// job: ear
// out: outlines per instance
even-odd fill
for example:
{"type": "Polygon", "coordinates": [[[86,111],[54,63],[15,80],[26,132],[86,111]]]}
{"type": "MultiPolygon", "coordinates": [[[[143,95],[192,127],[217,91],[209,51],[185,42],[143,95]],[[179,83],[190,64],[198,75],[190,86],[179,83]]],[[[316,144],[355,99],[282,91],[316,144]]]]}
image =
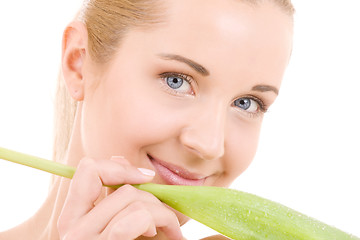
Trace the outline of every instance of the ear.
{"type": "Polygon", "coordinates": [[[83,72],[84,70],[84,64],[87,52],[87,42],[88,38],[86,26],[82,22],[74,21],[68,25],[64,32],[63,36],[62,49],[62,71],[67,88],[72,98],[78,101],[82,101],[84,98],[84,92],[85,88],[83,72]]]}

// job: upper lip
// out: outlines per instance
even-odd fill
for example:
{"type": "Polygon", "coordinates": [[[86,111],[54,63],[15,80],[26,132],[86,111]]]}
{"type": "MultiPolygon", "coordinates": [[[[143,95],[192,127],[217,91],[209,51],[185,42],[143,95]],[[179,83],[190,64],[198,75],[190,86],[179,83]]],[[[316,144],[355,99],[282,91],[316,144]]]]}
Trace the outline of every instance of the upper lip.
{"type": "Polygon", "coordinates": [[[171,171],[176,174],[183,178],[191,180],[201,180],[207,177],[201,174],[193,173],[179,166],[166,162],[160,160],[155,158],[148,154],[148,156],[151,161],[155,161],[159,164],[163,166],[171,171]]]}

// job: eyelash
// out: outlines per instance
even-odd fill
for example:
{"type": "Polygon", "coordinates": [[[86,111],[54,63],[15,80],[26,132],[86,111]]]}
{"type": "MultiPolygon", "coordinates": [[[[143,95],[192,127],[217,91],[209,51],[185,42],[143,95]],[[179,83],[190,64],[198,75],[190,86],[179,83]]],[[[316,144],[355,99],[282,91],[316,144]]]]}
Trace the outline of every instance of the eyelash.
{"type": "MultiPolygon", "coordinates": [[[[192,85],[194,80],[193,79],[190,75],[182,73],[172,72],[164,72],[159,75],[161,79],[163,82],[165,90],[177,96],[190,95],[195,95],[192,85]],[[182,93],[168,86],[165,79],[169,77],[173,77],[182,79],[190,85],[191,89],[191,94],[188,94],[182,93]]],[[[235,101],[242,98],[247,98],[254,101],[258,104],[259,108],[259,111],[253,112],[249,112],[245,110],[239,109],[241,108],[234,106],[237,108],[242,112],[246,114],[248,117],[252,118],[256,118],[260,116],[261,116],[267,112],[268,108],[264,102],[261,98],[251,95],[246,95],[241,97],[234,100],[232,105],[234,105],[235,101]]]]}
{"type": "Polygon", "coordinates": [[[193,78],[189,75],[183,73],[169,72],[164,72],[159,75],[161,79],[163,82],[165,90],[170,92],[170,93],[175,95],[178,96],[191,95],[195,95],[195,93],[193,89],[193,78]],[[191,92],[190,94],[182,93],[170,87],[166,82],[166,78],[167,78],[170,77],[180,78],[183,80],[188,83],[191,88],[191,92]]]}
{"type": "Polygon", "coordinates": [[[246,98],[250,99],[254,101],[258,104],[259,108],[259,111],[252,113],[254,112],[249,112],[245,110],[239,109],[238,107],[239,111],[243,112],[248,116],[251,118],[256,118],[261,116],[267,112],[268,111],[268,107],[267,106],[264,102],[263,100],[262,100],[258,97],[250,95],[246,95],[236,99],[233,102],[233,106],[237,99],[246,98]]]}

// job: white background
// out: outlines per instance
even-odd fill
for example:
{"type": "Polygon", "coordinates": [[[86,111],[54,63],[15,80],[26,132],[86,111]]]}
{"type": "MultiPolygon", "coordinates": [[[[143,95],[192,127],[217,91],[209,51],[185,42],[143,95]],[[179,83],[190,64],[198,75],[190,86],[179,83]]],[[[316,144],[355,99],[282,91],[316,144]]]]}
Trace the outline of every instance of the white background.
{"type": "MultiPolygon", "coordinates": [[[[353,234],[360,236],[360,66],[360,0],[293,0],[296,9],[294,49],[292,59],[286,74],[279,98],[267,115],[264,125],[257,156],[248,170],[231,187],[259,195],[274,200],[353,234]]],[[[62,30],[72,18],[80,5],[80,0],[66,0],[58,1],[38,0],[22,1],[3,1],[0,10],[0,146],[51,159],[53,128],[53,107],[55,83],[59,67],[62,30]]],[[[0,231],[15,226],[34,214],[46,197],[49,178],[49,174],[0,160],[0,231]]],[[[189,239],[197,239],[211,232],[195,223],[184,227],[185,236],[189,239]]]]}

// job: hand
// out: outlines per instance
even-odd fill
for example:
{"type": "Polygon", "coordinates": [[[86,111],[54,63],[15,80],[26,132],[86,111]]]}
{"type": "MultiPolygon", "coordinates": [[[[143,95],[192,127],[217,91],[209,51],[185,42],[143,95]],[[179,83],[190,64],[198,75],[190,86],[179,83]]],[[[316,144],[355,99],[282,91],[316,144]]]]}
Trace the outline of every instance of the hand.
{"type": "Polygon", "coordinates": [[[157,229],[160,229],[170,240],[180,240],[182,237],[178,220],[174,212],[169,209],[155,197],[151,194],[137,189],[129,185],[122,186],[106,197],[99,201],[103,188],[103,184],[107,185],[128,184],[139,184],[151,181],[153,176],[143,173],[138,169],[130,165],[127,160],[119,158],[114,158],[105,161],[99,160],[95,161],[88,158],[82,159],[72,180],[65,203],[58,221],[58,228],[61,240],[117,239],[126,240],[135,239],[140,236],[153,237],[157,235],[157,229]]]}

